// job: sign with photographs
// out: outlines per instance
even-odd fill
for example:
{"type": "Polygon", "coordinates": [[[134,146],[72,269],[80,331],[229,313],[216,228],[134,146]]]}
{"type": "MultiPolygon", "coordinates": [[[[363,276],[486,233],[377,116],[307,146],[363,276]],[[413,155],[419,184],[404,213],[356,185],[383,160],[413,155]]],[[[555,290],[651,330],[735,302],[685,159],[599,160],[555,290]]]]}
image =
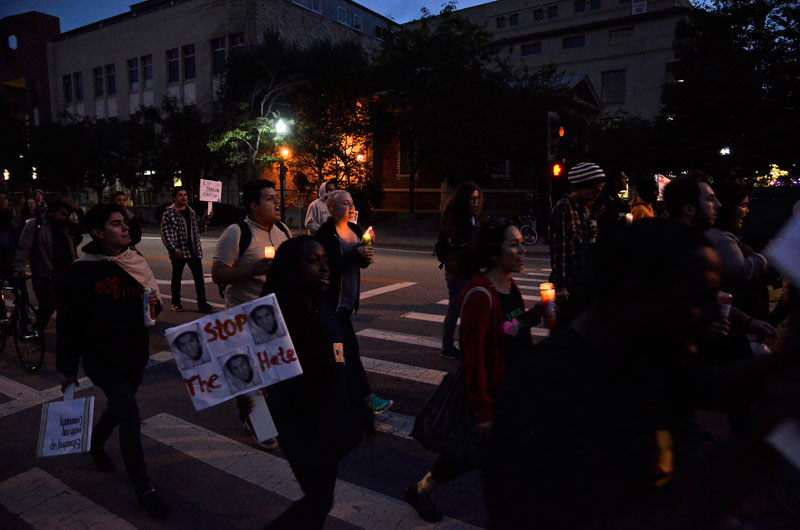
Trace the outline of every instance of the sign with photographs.
{"type": "Polygon", "coordinates": [[[302,370],[274,294],[166,330],[165,335],[196,410],[201,410],[235,397],[301,374],[302,370]]]}

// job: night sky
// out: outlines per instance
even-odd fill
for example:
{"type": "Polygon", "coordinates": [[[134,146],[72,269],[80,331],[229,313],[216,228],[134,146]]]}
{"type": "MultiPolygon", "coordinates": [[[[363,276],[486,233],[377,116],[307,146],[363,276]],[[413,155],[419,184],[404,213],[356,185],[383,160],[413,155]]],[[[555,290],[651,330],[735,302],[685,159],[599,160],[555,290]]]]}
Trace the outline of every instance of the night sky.
{"type": "MultiPolygon", "coordinates": [[[[0,0],[0,18],[28,11],[38,11],[59,17],[61,21],[61,28],[62,32],[71,30],[84,25],[129,11],[129,5],[139,2],[130,0],[0,0]]],[[[420,8],[425,7],[434,13],[438,13],[445,0],[360,0],[358,3],[399,23],[404,23],[420,17],[420,8]]],[[[458,0],[458,7],[463,8],[490,2],[490,0],[458,0]]]]}

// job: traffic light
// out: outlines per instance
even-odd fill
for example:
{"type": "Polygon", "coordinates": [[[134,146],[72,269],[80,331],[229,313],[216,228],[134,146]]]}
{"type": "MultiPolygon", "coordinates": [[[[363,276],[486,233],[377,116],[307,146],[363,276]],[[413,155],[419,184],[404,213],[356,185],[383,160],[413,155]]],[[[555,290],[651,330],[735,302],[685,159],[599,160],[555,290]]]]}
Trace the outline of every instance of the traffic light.
{"type": "Polygon", "coordinates": [[[558,163],[554,163],[552,166],[552,174],[554,177],[558,177],[562,174],[563,169],[562,165],[558,163]]]}
{"type": "Polygon", "coordinates": [[[561,138],[564,136],[564,129],[560,123],[560,117],[558,113],[552,111],[548,111],[547,116],[547,158],[552,161],[558,159],[559,146],[561,138]]]}

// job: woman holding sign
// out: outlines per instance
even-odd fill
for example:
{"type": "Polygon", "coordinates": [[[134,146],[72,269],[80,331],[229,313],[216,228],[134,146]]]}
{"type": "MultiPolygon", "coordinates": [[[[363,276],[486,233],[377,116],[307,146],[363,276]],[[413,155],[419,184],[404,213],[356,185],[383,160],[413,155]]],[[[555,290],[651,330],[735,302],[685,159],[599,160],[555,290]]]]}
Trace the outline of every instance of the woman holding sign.
{"type": "Polygon", "coordinates": [[[279,442],[304,493],[304,497],[294,503],[267,527],[273,529],[322,528],[332,504],[339,461],[359,443],[365,431],[373,430],[372,415],[359,395],[349,386],[351,365],[345,363],[344,334],[333,310],[323,297],[330,284],[330,273],[324,248],[309,236],[301,236],[287,241],[280,246],[268,274],[264,294],[275,293],[303,371],[303,375],[277,383],[269,389],[267,400],[279,433],[279,442]]]}
{"type": "MultiPolygon", "coordinates": [[[[356,211],[351,195],[345,190],[336,190],[327,195],[328,210],[332,216],[317,231],[316,238],[323,246],[328,257],[330,269],[330,285],[326,297],[333,308],[345,333],[347,363],[355,368],[352,373],[352,385],[358,389],[372,411],[377,414],[384,412],[394,403],[390,400],[378,398],[370,389],[361,361],[357,339],[351,321],[352,314],[358,310],[360,294],[360,270],[368,267],[374,257],[374,247],[363,244],[367,238],[355,221],[356,211]]],[[[374,232],[368,230],[370,241],[374,240],[374,232]]]]}

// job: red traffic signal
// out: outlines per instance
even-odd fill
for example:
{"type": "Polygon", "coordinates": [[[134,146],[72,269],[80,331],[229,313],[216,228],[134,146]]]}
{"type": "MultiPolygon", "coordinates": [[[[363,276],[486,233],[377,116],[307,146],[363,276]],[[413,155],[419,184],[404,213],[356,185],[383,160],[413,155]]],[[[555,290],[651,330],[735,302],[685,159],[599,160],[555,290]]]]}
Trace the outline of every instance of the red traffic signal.
{"type": "Polygon", "coordinates": [[[558,163],[554,163],[552,167],[552,173],[554,177],[559,177],[563,170],[563,167],[558,163]]]}

